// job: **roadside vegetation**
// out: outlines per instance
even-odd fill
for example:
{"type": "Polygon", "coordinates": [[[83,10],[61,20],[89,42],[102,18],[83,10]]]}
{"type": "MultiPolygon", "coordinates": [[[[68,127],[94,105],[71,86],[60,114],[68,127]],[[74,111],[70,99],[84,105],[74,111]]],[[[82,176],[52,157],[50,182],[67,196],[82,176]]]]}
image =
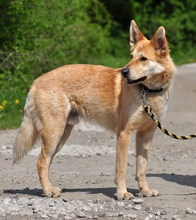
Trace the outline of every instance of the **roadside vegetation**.
{"type": "Polygon", "coordinates": [[[195,26],[196,16],[196,2],[191,0],[167,0],[163,1],[147,0],[129,0],[125,1],[117,0],[74,0],[70,1],[66,0],[1,0],[0,5],[0,28],[1,32],[0,37],[0,129],[9,128],[17,128],[20,124],[22,117],[25,100],[30,86],[35,78],[48,71],[66,64],[77,63],[84,63],[99,64],[114,67],[122,67],[130,60],[129,47],[129,29],[130,21],[134,19],[144,34],[150,39],[158,27],[162,25],[165,27],[167,37],[170,43],[171,54],[176,64],[196,62],[196,30],[195,26]]]}

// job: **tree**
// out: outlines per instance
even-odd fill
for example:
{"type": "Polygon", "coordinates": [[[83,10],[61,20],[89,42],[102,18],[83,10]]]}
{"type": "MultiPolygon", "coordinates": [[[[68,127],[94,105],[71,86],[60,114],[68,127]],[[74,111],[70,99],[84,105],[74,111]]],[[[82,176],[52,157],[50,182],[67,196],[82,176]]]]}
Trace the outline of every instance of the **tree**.
{"type": "MultiPolygon", "coordinates": [[[[191,55],[195,55],[196,32],[195,24],[196,18],[196,1],[188,0],[187,1],[181,0],[166,0],[162,1],[150,0],[129,0],[125,1],[115,0],[100,0],[106,6],[112,17],[119,25],[118,36],[122,32],[128,33],[130,23],[131,20],[134,19],[141,30],[144,34],[146,36],[150,39],[153,35],[159,26],[164,26],[166,30],[166,35],[169,41],[170,45],[171,52],[174,57],[183,57],[183,61],[187,62],[186,58],[191,55]],[[183,55],[186,53],[186,57],[183,55]]],[[[113,35],[117,32],[113,29],[113,35]]]]}
{"type": "Polygon", "coordinates": [[[45,72],[62,65],[77,62],[81,62],[85,63],[90,61],[92,57],[104,54],[109,47],[108,40],[111,24],[111,19],[104,6],[97,0],[88,1],[76,0],[69,1],[67,0],[27,0],[29,1],[21,0],[4,0],[0,3],[2,7],[0,18],[0,27],[3,31],[0,37],[0,84],[1,90],[6,89],[11,89],[15,92],[20,90],[27,91],[34,78],[45,72]]]}

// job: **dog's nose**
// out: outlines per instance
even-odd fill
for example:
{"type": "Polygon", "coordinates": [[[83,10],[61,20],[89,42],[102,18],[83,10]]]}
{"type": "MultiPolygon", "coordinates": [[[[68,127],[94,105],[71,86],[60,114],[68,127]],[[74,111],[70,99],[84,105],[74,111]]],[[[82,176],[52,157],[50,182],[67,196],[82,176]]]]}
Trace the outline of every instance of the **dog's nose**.
{"type": "Polygon", "coordinates": [[[126,78],[127,78],[130,71],[128,67],[127,69],[126,67],[122,69],[121,72],[125,79],[126,78]]]}

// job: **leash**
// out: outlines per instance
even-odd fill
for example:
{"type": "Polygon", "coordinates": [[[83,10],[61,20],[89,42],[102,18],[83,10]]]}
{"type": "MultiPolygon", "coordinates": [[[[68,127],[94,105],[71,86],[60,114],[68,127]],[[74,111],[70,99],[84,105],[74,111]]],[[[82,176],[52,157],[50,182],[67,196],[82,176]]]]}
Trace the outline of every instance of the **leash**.
{"type": "MultiPolygon", "coordinates": [[[[143,100],[143,104],[145,111],[151,118],[156,124],[162,132],[171,137],[175,139],[182,140],[186,140],[191,139],[196,137],[196,134],[194,134],[186,136],[182,136],[176,135],[170,132],[162,126],[158,119],[157,115],[154,113],[152,109],[149,105],[147,101],[146,94],[146,90],[150,91],[148,92],[153,92],[153,90],[148,89],[147,87],[142,84],[141,89],[141,96],[143,100]]],[[[159,90],[154,90],[155,93],[156,92],[160,92],[164,89],[157,89],[159,90]]]]}

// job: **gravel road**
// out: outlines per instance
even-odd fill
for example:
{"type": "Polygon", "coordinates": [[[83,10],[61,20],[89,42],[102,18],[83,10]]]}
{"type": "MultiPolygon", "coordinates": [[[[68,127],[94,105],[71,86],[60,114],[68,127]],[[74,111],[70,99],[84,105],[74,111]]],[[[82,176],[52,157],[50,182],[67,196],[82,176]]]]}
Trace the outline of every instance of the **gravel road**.
{"type": "MultiPolygon", "coordinates": [[[[135,199],[127,201],[117,201],[115,196],[116,188],[114,181],[115,171],[115,151],[116,139],[115,135],[97,126],[83,123],[80,123],[74,130],[63,148],[55,158],[52,164],[50,175],[53,185],[62,189],[62,193],[61,197],[54,199],[44,197],[39,180],[36,167],[36,163],[40,152],[40,143],[37,143],[33,150],[18,164],[12,166],[12,145],[18,130],[0,130],[0,219],[14,220],[55,219],[110,219],[133,219],[140,220],[161,219],[184,220],[196,220],[196,139],[183,141],[172,139],[166,136],[157,129],[150,152],[147,176],[150,187],[157,189],[161,194],[157,197],[148,198],[140,196],[135,178],[135,138],[133,137],[130,144],[127,175],[127,186],[129,191],[134,194],[135,199]]],[[[168,110],[162,121],[164,126],[172,132],[181,135],[185,135],[196,133],[196,64],[189,64],[178,67],[178,71],[175,75],[173,89],[169,103],[168,110]]]]}

